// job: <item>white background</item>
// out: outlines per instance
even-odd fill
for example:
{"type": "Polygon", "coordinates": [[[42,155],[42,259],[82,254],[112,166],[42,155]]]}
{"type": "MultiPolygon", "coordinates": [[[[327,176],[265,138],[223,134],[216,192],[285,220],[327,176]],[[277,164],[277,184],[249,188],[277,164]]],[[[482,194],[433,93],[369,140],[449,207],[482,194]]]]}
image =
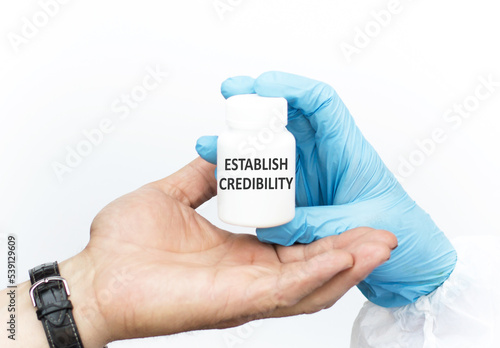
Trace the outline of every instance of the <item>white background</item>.
{"type": "MultiPolygon", "coordinates": [[[[80,251],[88,242],[90,221],[109,201],[150,181],[169,175],[196,156],[194,145],[199,135],[220,133],[224,128],[224,104],[219,92],[222,80],[233,75],[257,75],[268,70],[282,70],[319,79],[335,86],[360,127],[393,172],[418,149],[417,142],[429,137],[437,126],[446,131],[447,139],[422,159],[403,183],[414,199],[429,212],[449,237],[482,233],[499,234],[497,224],[500,192],[499,135],[500,86],[457,128],[443,119],[444,112],[473,95],[481,75],[500,81],[500,62],[498,9],[492,0],[401,1],[398,12],[378,32],[372,12],[387,9],[390,1],[269,0],[227,1],[233,9],[219,16],[211,0],[166,1],[70,0],[34,35],[16,48],[7,38],[21,34],[24,17],[31,19],[42,9],[36,0],[1,1],[0,15],[0,234],[15,233],[19,239],[19,273],[25,281],[29,267],[55,260],[61,261],[80,251]],[[64,163],[68,147],[75,148],[84,138],[81,131],[96,128],[104,117],[113,120],[114,129],[78,166],[58,180],[52,163],[64,163]],[[113,102],[139,85],[150,66],[170,73],[124,121],[112,109],[113,102]],[[367,24],[372,37],[366,47],[346,60],[340,44],[353,44],[357,28],[364,31],[367,24]]],[[[258,322],[256,327],[190,333],[147,340],[113,343],[112,347],[347,347],[353,321],[364,299],[355,288],[330,309],[314,315],[258,322]]],[[[219,226],[213,200],[199,210],[219,226]]]]}

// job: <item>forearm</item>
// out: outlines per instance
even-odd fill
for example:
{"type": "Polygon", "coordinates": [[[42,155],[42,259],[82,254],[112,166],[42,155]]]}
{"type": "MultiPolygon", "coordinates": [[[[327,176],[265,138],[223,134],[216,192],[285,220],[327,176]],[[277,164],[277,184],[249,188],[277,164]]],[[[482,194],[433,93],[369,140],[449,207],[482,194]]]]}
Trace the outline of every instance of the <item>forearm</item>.
{"type": "MultiPolygon", "coordinates": [[[[107,342],[105,331],[98,308],[94,299],[95,297],[92,290],[92,284],[93,274],[87,264],[85,255],[82,253],[60,264],[61,276],[65,278],[68,282],[71,293],[70,299],[74,307],[73,313],[83,344],[85,348],[103,347],[107,342]]],[[[48,348],[49,344],[41,322],[37,319],[36,308],[32,305],[29,293],[31,282],[27,281],[18,285],[16,289],[4,289],[0,294],[0,317],[4,327],[11,318],[11,314],[15,314],[15,331],[10,332],[3,329],[0,338],[0,347],[15,347],[48,348]],[[11,302],[10,290],[15,290],[15,306],[8,307],[11,302]]]]}
{"type": "Polygon", "coordinates": [[[30,286],[29,282],[24,282],[15,289],[7,289],[0,292],[0,304],[1,322],[5,325],[10,321],[11,324],[7,327],[10,331],[1,330],[3,334],[0,337],[0,347],[22,347],[45,348],[49,347],[41,322],[37,320],[36,310],[31,303],[29,296],[29,292],[30,286]],[[11,302],[11,293],[15,291],[15,300],[11,302]],[[8,306],[15,303],[15,306],[8,306]]]}

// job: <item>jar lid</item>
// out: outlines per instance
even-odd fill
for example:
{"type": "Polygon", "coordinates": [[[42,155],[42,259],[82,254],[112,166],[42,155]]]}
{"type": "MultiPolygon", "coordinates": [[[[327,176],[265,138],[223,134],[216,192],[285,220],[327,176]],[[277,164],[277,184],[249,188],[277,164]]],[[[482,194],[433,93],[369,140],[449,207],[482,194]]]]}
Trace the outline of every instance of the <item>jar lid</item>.
{"type": "Polygon", "coordinates": [[[242,129],[252,129],[270,126],[281,125],[286,126],[287,122],[288,105],[286,98],[276,97],[263,97],[256,94],[244,94],[232,96],[226,100],[226,121],[230,127],[242,129]]]}

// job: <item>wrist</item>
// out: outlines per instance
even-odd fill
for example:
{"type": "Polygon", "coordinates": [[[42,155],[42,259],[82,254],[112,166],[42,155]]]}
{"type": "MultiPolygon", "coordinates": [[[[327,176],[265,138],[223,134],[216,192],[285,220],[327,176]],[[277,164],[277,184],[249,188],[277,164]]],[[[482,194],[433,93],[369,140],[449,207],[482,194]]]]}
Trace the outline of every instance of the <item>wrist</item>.
{"type": "MultiPolygon", "coordinates": [[[[110,341],[106,323],[101,314],[94,294],[93,285],[94,271],[91,263],[85,251],[63,262],[59,265],[61,276],[65,278],[68,283],[71,293],[69,298],[73,305],[73,314],[84,348],[101,348],[110,341]]],[[[15,290],[16,298],[16,329],[15,339],[8,339],[6,334],[0,337],[0,347],[17,347],[48,348],[49,344],[42,323],[37,317],[37,310],[32,304],[29,292],[31,285],[29,280],[18,285],[15,290]]],[[[8,289],[1,291],[0,307],[2,320],[8,321],[6,315],[10,315],[7,307],[8,289]]]]}
{"type": "MultiPolygon", "coordinates": [[[[10,338],[6,335],[2,335],[0,338],[0,346],[10,348],[20,347],[43,348],[50,348],[43,328],[39,320],[37,319],[36,310],[33,306],[29,295],[30,283],[29,281],[17,285],[15,292],[16,305],[14,314],[16,319],[16,328],[14,332],[9,334],[14,335],[10,338]]],[[[6,319],[9,318],[11,313],[7,311],[7,303],[4,302],[9,290],[7,289],[0,292],[2,303],[1,314],[2,322],[7,321],[6,319]]]]}
{"type": "Polygon", "coordinates": [[[85,250],[79,254],[59,264],[60,274],[68,283],[71,294],[69,298],[73,306],[73,314],[84,348],[101,348],[110,342],[110,337],[107,324],[102,315],[94,286],[94,279],[95,271],[91,260],[85,250]]]}

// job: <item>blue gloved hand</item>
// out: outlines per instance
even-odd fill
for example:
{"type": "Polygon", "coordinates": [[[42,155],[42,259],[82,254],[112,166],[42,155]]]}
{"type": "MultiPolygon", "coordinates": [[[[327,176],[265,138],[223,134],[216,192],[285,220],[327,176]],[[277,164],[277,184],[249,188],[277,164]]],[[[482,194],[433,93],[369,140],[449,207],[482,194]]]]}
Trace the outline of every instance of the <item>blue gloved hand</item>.
{"type": "MultiPolygon", "coordinates": [[[[353,228],[364,226],[391,231],[398,238],[398,246],[392,253],[390,260],[373,271],[358,287],[369,300],[384,307],[402,306],[415,301],[421,296],[431,293],[448,278],[456,263],[456,252],[442,231],[437,227],[428,214],[411,199],[360,132],[349,112],[333,88],[323,83],[299,76],[278,72],[266,72],[256,79],[245,77],[230,78],[222,84],[222,94],[226,98],[236,94],[256,93],[262,96],[287,98],[289,106],[287,129],[295,135],[297,147],[296,188],[296,217],[290,222],[281,226],[257,230],[257,237],[264,242],[288,245],[296,243],[309,243],[326,236],[338,234],[353,228]]],[[[201,137],[196,148],[201,157],[212,163],[216,163],[216,137],[201,137]]]]}

